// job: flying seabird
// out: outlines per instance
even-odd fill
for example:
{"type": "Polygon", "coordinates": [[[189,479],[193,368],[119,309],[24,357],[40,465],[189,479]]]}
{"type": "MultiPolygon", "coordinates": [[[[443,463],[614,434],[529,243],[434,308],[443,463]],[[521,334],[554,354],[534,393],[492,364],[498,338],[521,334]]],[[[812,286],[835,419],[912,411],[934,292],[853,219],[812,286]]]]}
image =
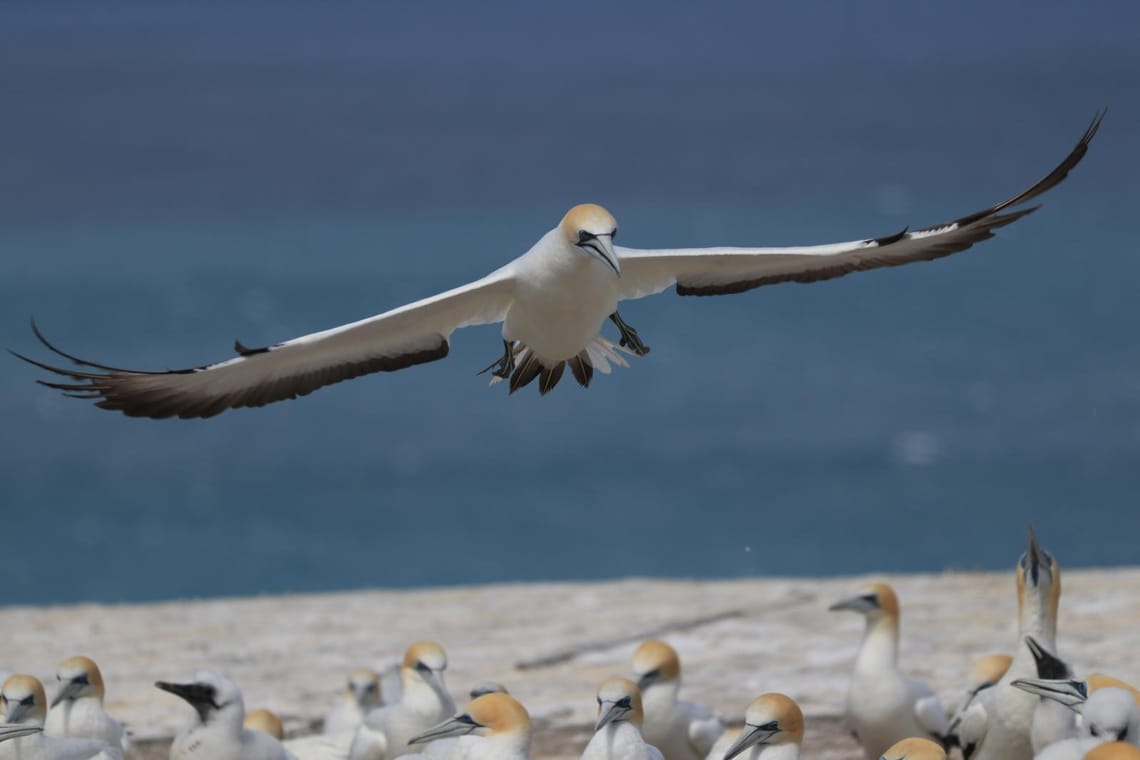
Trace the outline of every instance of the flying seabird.
{"type": "Polygon", "coordinates": [[[40,383],[72,397],[94,400],[99,407],[139,418],[207,418],[231,408],[255,407],[308,394],[321,387],[375,372],[393,371],[443,358],[449,353],[451,334],[460,327],[502,322],[503,354],[489,368],[493,382],[506,379],[511,393],[537,379],[542,395],[555,388],[568,365],[579,385],[589,386],[595,369],[608,374],[611,364],[626,365],[625,355],[644,356],[650,348],[619,313],[618,303],[659,293],[672,286],[682,297],[741,293],[770,283],[823,281],[858,271],[937,259],[969,248],[1039,207],[1023,206],[1060,183],[1083,158],[1104,117],[1100,111],[1074,148],[1054,169],[1029,188],[997,204],[945,223],[879,237],[825,245],[768,248],[722,247],[678,249],[634,249],[614,245],[618,224],[608,210],[592,203],[575,206],[526,253],[479,280],[365,319],[262,348],[251,348],[235,341],[236,357],[193,368],[153,372],[124,369],[79,358],[52,345],[32,322],[35,336],[51,351],[79,366],[69,370],[13,352],[18,358],[71,381],[40,383]],[[608,318],[621,333],[617,345],[599,334],[608,318]]]}

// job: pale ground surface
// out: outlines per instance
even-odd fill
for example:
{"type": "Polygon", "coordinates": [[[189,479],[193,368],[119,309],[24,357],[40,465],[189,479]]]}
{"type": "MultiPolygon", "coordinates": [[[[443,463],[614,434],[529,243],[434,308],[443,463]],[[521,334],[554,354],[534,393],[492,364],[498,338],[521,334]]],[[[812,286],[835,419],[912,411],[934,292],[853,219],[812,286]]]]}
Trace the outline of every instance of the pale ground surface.
{"type": "MultiPolygon", "coordinates": [[[[767,690],[783,691],[798,699],[807,717],[806,757],[823,759],[859,757],[838,723],[849,671],[862,631],[857,615],[826,612],[828,603],[857,592],[875,578],[777,579],[707,582],[632,580],[602,583],[542,584],[410,591],[382,591],[133,605],[0,609],[0,667],[52,678],[56,661],[77,652],[90,655],[101,664],[107,684],[109,710],[124,720],[151,757],[165,756],[162,744],[191,713],[184,703],[153,688],[153,681],[187,679],[197,667],[214,667],[240,683],[248,707],[267,707],[280,713],[291,733],[306,733],[334,701],[344,675],[355,666],[392,667],[408,643],[421,638],[439,639],[449,652],[448,684],[458,696],[477,680],[501,680],[530,710],[537,724],[533,754],[544,757],[577,757],[585,743],[594,714],[594,687],[610,674],[626,674],[634,645],[649,635],[662,634],[682,655],[685,697],[704,702],[730,720],[739,720],[749,700],[767,690]],[[565,652],[564,660],[540,662],[565,652]]],[[[974,656],[1011,650],[1016,641],[1013,571],[1002,573],[886,577],[896,586],[903,604],[902,666],[933,684],[948,705],[960,699],[964,675],[974,656]]],[[[1059,647],[1080,672],[1103,670],[1140,683],[1140,568],[1065,572],[1059,647]]]]}

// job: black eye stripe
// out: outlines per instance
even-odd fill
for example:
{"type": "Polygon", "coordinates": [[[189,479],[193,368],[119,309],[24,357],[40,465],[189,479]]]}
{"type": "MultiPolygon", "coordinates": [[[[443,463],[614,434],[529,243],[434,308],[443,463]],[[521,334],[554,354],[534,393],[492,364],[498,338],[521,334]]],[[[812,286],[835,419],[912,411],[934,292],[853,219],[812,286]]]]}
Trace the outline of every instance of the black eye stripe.
{"type": "Polygon", "coordinates": [[[588,242],[588,241],[596,239],[597,236],[584,230],[580,230],[578,237],[578,243],[581,244],[588,242]]]}

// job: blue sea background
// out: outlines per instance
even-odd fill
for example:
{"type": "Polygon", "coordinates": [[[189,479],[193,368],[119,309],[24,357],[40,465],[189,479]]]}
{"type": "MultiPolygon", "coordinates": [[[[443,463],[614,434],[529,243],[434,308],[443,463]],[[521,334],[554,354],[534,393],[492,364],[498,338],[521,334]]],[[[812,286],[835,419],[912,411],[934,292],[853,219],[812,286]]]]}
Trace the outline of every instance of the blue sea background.
{"type": "Polygon", "coordinates": [[[1029,521],[1064,566],[1137,564],[1140,523],[1140,149],[1140,6],[1131,0],[1091,3],[769,3],[149,2],[10,2],[0,12],[0,345],[45,358],[27,326],[30,313],[63,348],[113,364],[163,369],[228,357],[233,339],[260,345],[360,318],[476,278],[524,251],[575,202],[602,202],[619,218],[622,243],[639,247],[827,242],[880,235],[968,213],[1022,189],[1064,156],[1102,104],[1111,110],[1086,160],[1035,214],[970,252],[943,261],[712,300],[664,295],[622,307],[654,351],[583,391],[568,381],[543,399],[533,387],[512,396],[474,375],[500,352],[497,327],[461,330],[446,361],[338,385],[301,400],[201,421],[133,421],[34,385],[42,373],[8,358],[0,375],[0,495],[4,566],[0,603],[115,601],[372,587],[635,576],[725,577],[1013,567],[1029,521]]]}

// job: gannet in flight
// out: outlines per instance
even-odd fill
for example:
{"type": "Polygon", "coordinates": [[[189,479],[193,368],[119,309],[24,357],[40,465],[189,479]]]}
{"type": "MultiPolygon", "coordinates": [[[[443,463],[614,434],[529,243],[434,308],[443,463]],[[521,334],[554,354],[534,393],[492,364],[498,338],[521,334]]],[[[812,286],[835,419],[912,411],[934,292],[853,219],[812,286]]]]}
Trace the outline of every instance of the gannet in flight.
{"type": "Polygon", "coordinates": [[[949,719],[930,687],[903,674],[898,667],[898,651],[901,610],[896,593],[888,584],[880,583],[871,586],[866,593],[837,602],[830,607],[830,611],[853,611],[863,615],[866,621],[864,636],[847,696],[846,709],[848,723],[869,760],[877,760],[885,750],[900,740],[911,737],[926,737],[945,743],[949,734],[949,719]]]}
{"type": "Polygon", "coordinates": [[[401,689],[400,702],[373,710],[365,716],[365,726],[383,733],[387,741],[387,755],[388,759],[416,752],[407,746],[410,739],[455,713],[455,704],[447,689],[443,675],[448,663],[444,649],[436,642],[422,641],[411,645],[405,654],[400,671],[401,689]]]}
{"type": "Polygon", "coordinates": [[[706,708],[695,703],[677,699],[681,683],[681,666],[677,652],[665,642],[652,639],[642,643],[635,652],[632,663],[637,685],[641,692],[644,711],[642,733],[646,742],[658,748],[667,760],[703,760],[726,727],[706,708]]]}
{"type": "Polygon", "coordinates": [[[119,749],[96,739],[53,737],[41,733],[47,710],[46,697],[42,683],[31,675],[15,674],[6,679],[0,691],[0,709],[3,713],[3,719],[8,725],[7,730],[8,738],[0,744],[0,760],[121,760],[119,749]],[[26,732],[21,732],[19,726],[26,728],[26,732]]]}
{"type": "Polygon", "coordinates": [[[261,348],[249,348],[236,341],[234,358],[184,370],[153,372],[123,369],[75,357],[50,344],[33,324],[36,336],[49,350],[81,366],[77,369],[61,368],[17,354],[18,358],[71,380],[67,382],[38,381],[71,397],[95,400],[98,407],[137,417],[209,418],[231,408],[255,407],[308,394],[321,387],[371,373],[396,370],[446,357],[453,331],[464,326],[502,322],[503,356],[485,370],[508,382],[511,393],[538,378],[540,394],[548,393],[560,381],[567,364],[578,383],[588,387],[595,369],[607,374],[610,363],[626,364],[621,354],[644,356],[650,349],[617,310],[620,302],[659,293],[672,286],[680,296],[702,296],[739,293],[774,283],[820,281],[859,271],[936,259],[967,249],[1036,209],[1023,206],[1060,183],[1083,157],[1104,116],[1103,110],[1096,116],[1074,149],[1051,172],[1022,192],[992,206],[945,223],[879,237],[826,245],[766,248],[634,249],[614,245],[619,225],[608,210],[592,203],[575,206],[527,252],[482,279],[362,320],[261,348]],[[620,330],[618,346],[599,334],[607,318],[620,330]]]}
{"type": "Polygon", "coordinates": [[[530,751],[532,728],[530,717],[523,705],[509,695],[502,693],[490,693],[471,701],[463,711],[410,739],[409,743],[414,745],[427,743],[449,738],[457,738],[458,742],[454,746],[457,751],[449,756],[469,760],[530,760],[530,751]]]}
{"type": "Polygon", "coordinates": [[[1021,678],[1034,678],[1037,672],[1036,662],[1025,640],[1028,635],[1051,651],[1056,651],[1056,629],[1061,586],[1061,570],[1053,556],[1038,545],[1034,533],[1030,528],[1027,547],[1017,563],[1016,580],[1018,607],[1018,643],[1012,664],[992,692],[986,708],[988,719],[984,738],[978,748],[975,760],[1030,760],[1033,756],[1031,733],[1033,718],[1038,699],[1013,686],[1012,681],[1021,678]]]}
{"type": "Polygon", "coordinates": [[[804,734],[804,718],[801,710],[796,702],[785,695],[777,693],[768,693],[756,698],[747,708],[745,714],[745,725],[739,730],[726,731],[715,743],[705,760],[731,760],[739,756],[743,760],[800,760],[800,749],[804,734]]]}
{"type": "Polygon", "coordinates": [[[363,721],[366,714],[372,710],[380,707],[382,703],[380,677],[375,671],[368,668],[360,668],[353,671],[348,677],[340,703],[325,716],[323,733],[334,734],[355,730],[363,721]]]}
{"type": "Polygon", "coordinates": [[[211,671],[198,671],[190,683],[156,682],[155,686],[184,700],[197,712],[197,721],[176,736],[170,750],[170,760],[293,760],[279,740],[262,731],[249,729],[244,726],[245,710],[241,692],[233,682],[211,671]]]}
{"type": "Polygon", "coordinates": [[[597,692],[598,716],[593,734],[582,755],[582,760],[663,760],[662,753],[655,747],[646,743],[641,732],[644,716],[641,693],[635,683],[623,678],[610,678],[601,684],[597,692]]]}
{"type": "Polygon", "coordinates": [[[112,747],[119,747],[125,757],[130,757],[130,740],[122,724],[107,714],[104,708],[105,689],[101,672],[95,662],[88,657],[76,656],[63,661],[58,667],[57,676],[60,686],[52,702],[44,727],[45,733],[50,736],[90,738],[102,740],[112,747]]]}
{"type": "Polygon", "coordinates": [[[875,760],[947,760],[947,754],[943,747],[930,740],[917,737],[910,737],[902,740],[893,745],[875,760]]]}

